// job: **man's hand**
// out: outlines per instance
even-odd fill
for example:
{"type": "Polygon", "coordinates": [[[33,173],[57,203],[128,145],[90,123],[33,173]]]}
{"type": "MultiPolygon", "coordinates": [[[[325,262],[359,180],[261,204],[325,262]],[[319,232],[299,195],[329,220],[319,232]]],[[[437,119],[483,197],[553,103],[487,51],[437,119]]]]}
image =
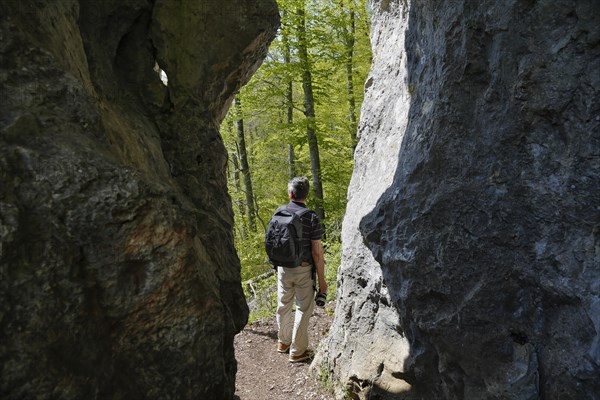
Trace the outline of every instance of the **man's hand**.
{"type": "Polygon", "coordinates": [[[314,261],[317,273],[319,288],[319,292],[325,294],[327,293],[327,284],[325,279],[324,268],[324,252],[321,240],[311,240],[311,249],[313,261],[314,261]]]}

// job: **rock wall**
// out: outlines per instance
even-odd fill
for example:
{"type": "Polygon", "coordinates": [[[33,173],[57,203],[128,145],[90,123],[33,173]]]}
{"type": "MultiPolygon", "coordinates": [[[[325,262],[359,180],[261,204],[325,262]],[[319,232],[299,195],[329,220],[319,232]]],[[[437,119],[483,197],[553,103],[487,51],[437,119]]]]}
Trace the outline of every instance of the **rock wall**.
{"type": "Polygon", "coordinates": [[[279,16],[274,0],[181,2],[133,0],[82,1],[70,0],[42,0],[34,2],[3,1],[0,5],[0,233],[0,398],[5,399],[46,398],[75,399],[224,399],[233,397],[236,366],[233,351],[233,336],[244,327],[248,312],[241,288],[239,265],[232,239],[233,214],[226,188],[226,153],[217,130],[235,91],[248,80],[260,63],[277,28],[279,16]],[[160,82],[155,62],[168,74],[168,88],[160,82]]]}
{"type": "Polygon", "coordinates": [[[340,398],[345,390],[354,398],[443,399],[600,399],[600,24],[600,4],[592,0],[568,1],[379,1],[372,1],[374,63],[368,80],[346,218],[343,227],[343,261],[338,276],[338,300],[334,324],[313,365],[336,380],[340,398]]]}

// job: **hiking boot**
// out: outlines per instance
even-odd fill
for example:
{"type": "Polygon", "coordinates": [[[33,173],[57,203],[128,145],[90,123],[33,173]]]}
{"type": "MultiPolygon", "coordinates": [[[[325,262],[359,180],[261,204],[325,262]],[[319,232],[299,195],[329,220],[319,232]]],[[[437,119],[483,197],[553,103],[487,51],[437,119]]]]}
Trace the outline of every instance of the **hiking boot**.
{"type": "Polygon", "coordinates": [[[290,355],[289,360],[290,362],[295,363],[303,361],[309,359],[313,357],[313,352],[307,349],[305,352],[299,355],[293,356],[294,355],[290,355]]]}
{"type": "Polygon", "coordinates": [[[290,346],[289,344],[285,344],[280,342],[278,342],[277,347],[277,351],[280,353],[285,353],[289,352],[290,346]]]}

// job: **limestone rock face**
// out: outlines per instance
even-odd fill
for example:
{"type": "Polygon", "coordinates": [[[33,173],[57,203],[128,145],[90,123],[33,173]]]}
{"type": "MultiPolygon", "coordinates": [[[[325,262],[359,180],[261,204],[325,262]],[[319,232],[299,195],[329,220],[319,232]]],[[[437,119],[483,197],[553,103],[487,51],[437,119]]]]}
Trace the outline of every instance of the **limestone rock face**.
{"type": "Polygon", "coordinates": [[[72,399],[224,399],[233,397],[236,368],[232,338],[245,324],[248,312],[241,288],[239,266],[232,239],[233,214],[226,188],[226,154],[217,129],[235,91],[255,72],[275,34],[279,17],[274,0],[185,2],[130,0],[86,1],[1,2],[0,6],[0,319],[1,399],[49,398],[72,399]],[[161,84],[156,65],[168,74],[169,86],[161,84]]]}
{"type": "Polygon", "coordinates": [[[349,201],[343,228],[343,264],[338,275],[339,291],[334,325],[315,363],[347,386],[337,391],[378,394],[380,398],[457,399],[596,399],[600,397],[600,49],[599,3],[594,1],[472,2],[372,1],[374,63],[366,87],[355,169],[348,195],[349,201]]]}

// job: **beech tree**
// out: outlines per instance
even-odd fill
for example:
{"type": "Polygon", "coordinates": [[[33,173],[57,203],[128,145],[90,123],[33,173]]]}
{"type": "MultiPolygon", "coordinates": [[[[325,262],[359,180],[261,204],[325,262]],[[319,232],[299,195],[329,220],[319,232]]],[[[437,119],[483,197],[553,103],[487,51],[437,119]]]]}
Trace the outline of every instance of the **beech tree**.
{"type": "Polygon", "coordinates": [[[296,10],[298,19],[297,24],[297,29],[298,35],[297,40],[298,54],[302,75],[302,85],[304,97],[304,112],[306,120],[306,132],[311,164],[312,182],[312,190],[314,194],[315,211],[323,222],[325,218],[323,204],[323,190],[321,180],[321,168],[318,141],[316,134],[317,128],[315,113],[315,103],[313,91],[311,59],[310,61],[308,50],[309,45],[306,30],[306,18],[303,3],[296,10]]]}
{"type": "MultiPolygon", "coordinates": [[[[291,61],[291,52],[289,40],[289,24],[288,13],[284,10],[282,13],[282,21],[281,38],[283,49],[284,62],[288,70],[290,69],[291,61]]],[[[293,126],[293,113],[294,109],[293,104],[293,78],[292,74],[287,74],[286,79],[286,91],[285,95],[286,99],[286,121],[289,126],[293,126]]],[[[289,174],[290,180],[296,176],[296,169],[295,167],[296,159],[293,145],[289,142],[288,147],[288,154],[289,174]]]]}
{"type": "MultiPolygon", "coordinates": [[[[346,24],[340,25],[343,35],[343,41],[345,49],[345,60],[348,103],[349,121],[350,123],[349,128],[350,136],[352,140],[352,148],[353,152],[357,143],[357,131],[356,104],[354,93],[354,49],[356,30],[354,3],[351,0],[347,9],[348,21],[347,26],[346,24]]],[[[346,5],[344,0],[339,3],[343,11],[346,5]]]]}
{"type": "Polygon", "coordinates": [[[245,196],[246,198],[246,209],[248,221],[248,227],[250,231],[256,231],[256,221],[253,189],[250,169],[248,161],[245,137],[244,128],[244,121],[241,102],[238,95],[234,99],[234,103],[236,116],[237,140],[238,152],[241,170],[243,176],[245,196]]]}

